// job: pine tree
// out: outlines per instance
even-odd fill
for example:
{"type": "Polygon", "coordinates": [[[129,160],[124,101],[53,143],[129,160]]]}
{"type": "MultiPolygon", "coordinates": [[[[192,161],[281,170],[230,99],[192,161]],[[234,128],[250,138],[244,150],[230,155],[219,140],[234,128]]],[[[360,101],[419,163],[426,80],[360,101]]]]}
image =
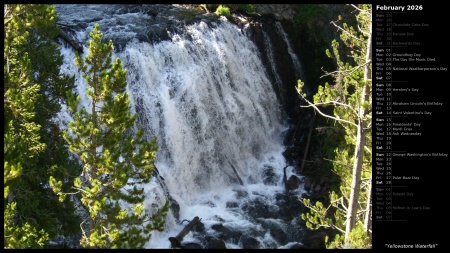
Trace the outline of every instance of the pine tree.
{"type": "MultiPolygon", "coordinates": [[[[65,143],[61,135],[52,130],[55,126],[51,121],[60,109],[60,104],[64,103],[64,97],[61,92],[73,86],[74,81],[58,72],[63,60],[58,46],[54,40],[58,33],[58,28],[56,24],[56,14],[52,5],[30,5],[5,5],[5,100],[4,104],[5,112],[5,200],[5,218],[5,230],[8,235],[5,239],[5,247],[33,248],[46,247],[45,243],[49,238],[53,238],[58,235],[70,235],[78,232],[78,219],[74,212],[74,207],[72,202],[68,200],[61,204],[48,185],[49,171],[56,169],[72,175],[77,168],[70,161],[65,143]],[[38,140],[39,152],[28,150],[27,145],[33,145],[32,139],[38,140]],[[40,236],[23,230],[45,231],[40,236]],[[20,160],[20,165],[10,166],[20,160]],[[17,173],[16,168],[20,168],[21,174],[17,173]],[[17,60],[22,57],[23,62],[17,60]],[[27,106],[23,106],[26,100],[27,106]]],[[[68,183],[74,181],[70,177],[66,177],[68,183]]]]}
{"type": "MultiPolygon", "coordinates": [[[[150,181],[154,168],[154,161],[157,148],[156,137],[149,142],[143,139],[144,131],[139,129],[134,138],[130,128],[134,126],[136,116],[130,113],[130,103],[126,89],[126,72],[119,58],[112,60],[113,46],[111,40],[107,44],[101,43],[102,35],[98,23],[90,33],[91,39],[88,43],[89,53],[84,60],[77,54],[76,64],[83,74],[88,88],[86,92],[92,103],[90,108],[82,107],[78,111],[80,99],[73,92],[68,92],[70,110],[74,115],[74,122],[69,123],[69,132],[63,131],[63,137],[68,143],[70,152],[77,154],[83,165],[83,170],[81,176],[75,179],[73,188],[81,195],[81,201],[89,213],[89,220],[85,220],[81,226],[83,230],[81,243],[82,247],[99,248],[142,248],[151,237],[150,230],[162,230],[165,223],[164,219],[168,211],[168,201],[151,216],[144,211],[144,191],[142,184],[150,181]]],[[[63,198],[67,193],[61,192],[62,181],[58,181],[51,176],[50,183],[55,192],[63,198]]]]}
{"type": "Polygon", "coordinates": [[[46,5],[33,5],[9,4],[4,6],[4,186],[4,248],[41,248],[49,239],[48,233],[42,229],[37,229],[36,224],[29,224],[32,220],[28,213],[24,213],[22,208],[33,201],[29,191],[23,189],[24,183],[23,179],[33,174],[36,164],[36,159],[47,146],[41,142],[39,133],[41,126],[35,122],[36,110],[35,105],[39,97],[40,85],[34,82],[33,77],[32,64],[27,49],[28,41],[32,29],[38,29],[43,27],[54,20],[54,8],[46,5]]]}
{"type": "Polygon", "coordinates": [[[309,199],[304,199],[304,204],[309,207],[311,212],[302,214],[302,218],[307,221],[307,226],[313,229],[317,229],[321,227],[330,227],[339,230],[343,235],[338,235],[327,247],[337,248],[371,247],[371,232],[370,228],[371,210],[371,144],[371,90],[372,86],[371,77],[371,5],[366,5],[355,6],[359,12],[357,16],[358,30],[343,23],[342,27],[332,22],[341,32],[340,38],[345,47],[343,52],[339,50],[339,44],[335,39],[332,43],[333,53],[327,51],[327,55],[336,59],[338,70],[327,74],[333,76],[336,84],[321,86],[314,98],[314,104],[308,101],[302,91],[303,82],[299,81],[298,91],[313,108],[322,115],[336,120],[345,131],[345,144],[337,148],[335,153],[334,170],[341,178],[340,193],[330,192],[330,205],[335,208],[325,207],[320,201],[312,205],[309,199]],[[334,116],[328,115],[321,111],[320,106],[334,106],[334,116]],[[330,217],[329,210],[334,210],[334,218],[330,217]],[[349,56],[341,59],[341,55],[351,54],[349,56]]]}

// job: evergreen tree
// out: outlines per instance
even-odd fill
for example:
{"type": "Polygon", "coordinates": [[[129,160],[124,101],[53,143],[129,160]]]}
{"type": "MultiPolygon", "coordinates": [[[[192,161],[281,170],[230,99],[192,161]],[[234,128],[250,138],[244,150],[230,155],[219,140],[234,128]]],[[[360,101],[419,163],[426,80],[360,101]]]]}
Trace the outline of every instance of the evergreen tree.
{"type": "Polygon", "coordinates": [[[43,5],[33,5],[9,4],[4,6],[4,205],[4,248],[41,248],[49,238],[48,233],[41,229],[37,229],[35,224],[31,224],[27,221],[32,221],[26,214],[20,212],[20,208],[28,203],[21,200],[31,200],[29,192],[23,189],[24,184],[22,179],[32,173],[36,165],[36,158],[47,146],[41,142],[39,134],[41,126],[35,122],[36,111],[35,104],[39,97],[40,85],[34,82],[33,77],[32,66],[27,47],[31,29],[37,29],[45,26],[54,20],[54,10],[51,6],[43,5]]]}
{"type": "Polygon", "coordinates": [[[302,218],[307,221],[307,226],[313,229],[317,229],[321,227],[328,227],[339,230],[343,235],[336,236],[335,240],[327,246],[331,248],[360,248],[371,247],[371,232],[370,227],[371,211],[371,149],[372,145],[371,140],[371,90],[372,86],[371,73],[371,5],[365,5],[355,6],[359,12],[357,16],[358,30],[348,26],[344,23],[341,27],[334,22],[333,23],[341,32],[340,40],[345,44],[344,52],[339,50],[339,44],[335,39],[332,43],[333,53],[327,51],[327,55],[336,59],[338,70],[327,74],[333,76],[336,84],[321,86],[314,98],[314,104],[308,101],[302,91],[303,82],[299,81],[298,91],[313,108],[322,115],[336,120],[345,131],[345,144],[338,147],[335,152],[334,170],[341,178],[340,192],[331,192],[330,200],[332,208],[324,206],[320,201],[312,205],[309,199],[304,199],[304,204],[310,208],[310,212],[302,214],[302,218]],[[334,116],[328,115],[321,111],[320,106],[333,106],[334,116]],[[330,209],[335,212],[332,218],[329,213],[330,209]]]}
{"type": "MultiPolygon", "coordinates": [[[[113,46],[111,40],[107,44],[101,43],[102,35],[98,23],[90,33],[91,39],[88,43],[89,53],[84,60],[77,54],[76,63],[83,74],[88,88],[86,92],[92,103],[90,108],[83,107],[79,109],[80,97],[69,91],[68,93],[70,110],[74,115],[74,122],[69,123],[69,132],[64,131],[63,136],[69,145],[69,150],[77,155],[83,164],[83,170],[81,176],[75,179],[73,187],[81,196],[81,201],[88,211],[90,217],[81,224],[82,230],[81,246],[85,247],[98,248],[142,248],[151,237],[150,230],[162,230],[165,223],[164,219],[168,211],[168,201],[151,216],[145,212],[143,183],[148,183],[151,178],[154,168],[154,161],[157,148],[156,138],[149,142],[143,139],[144,131],[139,129],[133,138],[130,128],[133,127],[136,117],[130,113],[130,103],[126,89],[126,72],[119,58],[112,60],[113,46]]],[[[62,181],[57,181],[54,177],[50,177],[50,183],[55,192],[62,197],[68,194],[61,191],[62,181]]]]}
{"type": "MultiPolygon", "coordinates": [[[[71,174],[75,174],[76,167],[69,161],[67,148],[61,135],[54,130],[56,126],[52,124],[52,119],[60,109],[60,104],[64,103],[64,97],[61,92],[73,86],[74,81],[65,76],[59,74],[59,68],[62,63],[62,58],[58,46],[54,40],[58,33],[55,11],[52,5],[5,5],[5,80],[4,84],[5,100],[5,187],[5,231],[10,234],[5,239],[5,247],[35,248],[44,246],[45,241],[58,235],[66,235],[78,233],[79,228],[75,224],[79,223],[74,211],[73,203],[68,200],[61,204],[48,185],[48,177],[52,169],[58,168],[71,174]],[[21,227],[38,231],[46,231],[42,235],[43,240],[33,234],[22,231],[21,227]],[[39,152],[27,148],[37,144],[39,152]],[[22,171],[18,177],[17,167],[22,171]]],[[[74,177],[67,177],[67,182],[72,182],[74,177]]]]}
{"type": "Polygon", "coordinates": [[[60,74],[60,67],[63,63],[63,58],[60,52],[59,46],[54,39],[58,34],[59,27],[57,27],[55,21],[47,26],[40,29],[33,30],[32,36],[28,39],[28,50],[32,65],[34,82],[41,84],[40,93],[41,94],[36,103],[36,122],[42,126],[40,133],[41,139],[46,145],[46,149],[38,157],[34,175],[28,179],[26,183],[35,194],[36,203],[32,209],[37,210],[35,219],[40,226],[46,226],[51,239],[58,235],[63,235],[67,236],[80,234],[79,228],[80,218],[75,215],[75,210],[74,203],[69,197],[61,203],[48,184],[48,179],[50,175],[58,175],[59,178],[64,178],[64,189],[70,189],[76,176],[80,174],[81,170],[80,164],[69,156],[68,146],[63,138],[58,125],[53,119],[61,109],[61,105],[67,103],[66,92],[74,87],[74,77],[70,77],[60,74]]]}

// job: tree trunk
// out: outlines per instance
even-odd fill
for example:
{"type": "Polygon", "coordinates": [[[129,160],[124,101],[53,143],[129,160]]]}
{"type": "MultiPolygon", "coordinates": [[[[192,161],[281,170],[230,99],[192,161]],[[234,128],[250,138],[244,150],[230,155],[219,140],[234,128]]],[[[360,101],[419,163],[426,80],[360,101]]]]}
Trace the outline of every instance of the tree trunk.
{"type": "Polygon", "coordinates": [[[366,64],[364,70],[364,85],[361,96],[361,103],[359,109],[359,120],[358,124],[356,144],[355,149],[355,153],[352,176],[352,181],[349,204],[347,215],[345,238],[346,242],[348,240],[350,231],[355,227],[356,222],[361,179],[361,173],[363,161],[364,153],[364,147],[366,143],[366,129],[367,125],[364,118],[367,112],[365,106],[365,102],[369,100],[369,87],[368,83],[371,79],[370,63],[372,54],[371,53],[372,48],[371,37],[372,28],[370,26],[366,55],[366,64]]]}
{"type": "Polygon", "coordinates": [[[366,232],[366,234],[369,234],[370,225],[371,215],[371,206],[372,188],[372,179],[371,177],[369,182],[368,189],[368,193],[366,206],[366,210],[364,224],[364,228],[366,232]]]}
{"type": "Polygon", "coordinates": [[[314,109],[313,113],[314,113],[310,123],[310,127],[308,135],[307,141],[303,158],[301,166],[299,170],[299,172],[303,172],[306,162],[307,157],[311,142],[311,138],[314,130],[315,124],[316,115],[316,111],[314,109]]]}
{"type": "Polygon", "coordinates": [[[244,184],[242,180],[237,172],[237,171],[230,161],[228,161],[234,172],[240,184],[241,185],[243,186],[244,184]]]}
{"type": "Polygon", "coordinates": [[[345,237],[347,241],[350,232],[355,226],[358,207],[358,203],[360,188],[361,178],[361,174],[363,159],[364,148],[366,136],[365,137],[365,132],[363,129],[364,125],[361,119],[358,127],[357,142],[356,140],[355,155],[352,177],[352,182],[350,195],[349,206],[347,215],[347,219],[345,237]]]}
{"type": "Polygon", "coordinates": [[[287,202],[290,203],[289,186],[288,188],[287,179],[286,168],[289,166],[285,166],[283,169],[283,174],[284,172],[283,178],[283,182],[285,186],[286,196],[287,202]]]}
{"type": "Polygon", "coordinates": [[[80,54],[83,53],[83,49],[82,45],[81,45],[75,41],[70,38],[62,29],[59,29],[59,36],[72,46],[75,50],[79,52],[80,54]]]}
{"type": "Polygon", "coordinates": [[[195,225],[200,221],[200,218],[197,216],[189,222],[179,234],[175,237],[169,237],[169,241],[171,242],[171,247],[174,248],[180,247],[180,244],[183,238],[188,234],[190,230],[192,230],[195,225]]]}

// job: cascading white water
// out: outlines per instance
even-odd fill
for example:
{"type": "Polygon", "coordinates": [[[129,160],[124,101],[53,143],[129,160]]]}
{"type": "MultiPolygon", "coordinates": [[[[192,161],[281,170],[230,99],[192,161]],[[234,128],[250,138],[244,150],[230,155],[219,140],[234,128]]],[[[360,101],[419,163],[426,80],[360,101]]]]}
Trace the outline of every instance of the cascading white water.
{"type": "MultiPolygon", "coordinates": [[[[251,222],[249,217],[238,208],[230,208],[227,203],[233,202],[240,206],[256,198],[263,199],[270,206],[276,193],[283,193],[282,170],[285,164],[281,134],[286,128],[281,117],[280,106],[258,54],[257,48],[238,27],[223,20],[219,23],[211,25],[201,22],[185,27],[184,33],[170,35],[172,40],[153,44],[131,41],[114,57],[119,57],[128,71],[127,81],[133,110],[138,114],[136,127],[145,128],[147,138],[157,137],[159,146],[156,165],[171,197],[177,201],[180,207],[180,220],[201,217],[207,231],[218,222],[244,232],[250,229],[257,230],[262,226],[251,222]],[[273,168],[277,182],[268,185],[263,183],[263,168],[273,168]],[[247,192],[245,198],[238,198],[236,190],[247,192]]],[[[165,232],[152,232],[153,236],[146,248],[170,248],[168,237],[177,235],[184,226],[177,223],[171,211],[167,218],[165,232]]],[[[86,86],[74,64],[74,54],[70,48],[63,47],[61,51],[64,56],[63,73],[76,76],[77,91],[82,97],[81,104],[89,108],[89,101],[85,95],[86,86]]],[[[155,179],[146,186],[148,211],[152,211],[152,204],[161,204],[166,198],[164,190],[155,179]]],[[[71,119],[64,107],[56,119],[64,129],[71,119]]],[[[262,247],[274,242],[268,232],[255,237],[261,242],[262,247]]],[[[238,242],[227,241],[227,248],[239,248],[238,242]]],[[[88,28],[84,34],[78,34],[79,38],[87,38],[88,28]]],[[[189,233],[184,240],[196,240],[189,233]]]]}
{"type": "Polygon", "coordinates": [[[280,22],[278,21],[274,23],[277,28],[277,31],[286,43],[288,52],[290,54],[292,62],[295,68],[295,72],[296,76],[297,79],[301,79],[304,75],[302,66],[297,56],[294,52],[290,41],[280,22]]]}
{"type": "MultiPolygon", "coordinates": [[[[278,73],[277,66],[275,62],[274,55],[272,48],[272,43],[268,34],[263,30],[263,36],[264,44],[268,46],[264,47],[267,52],[268,59],[271,67],[272,74],[274,75],[275,79],[275,83],[278,87],[280,89],[280,93],[283,92],[284,88],[279,74],[278,73]]],[[[282,102],[284,101],[282,100],[281,100],[282,102]]]]}
{"type": "Polygon", "coordinates": [[[120,56],[129,72],[129,87],[134,106],[139,112],[139,125],[146,128],[150,134],[158,136],[160,148],[157,157],[157,164],[168,185],[176,185],[179,189],[176,193],[179,197],[189,202],[193,201],[198,193],[213,190],[236,182],[236,176],[229,163],[233,164],[241,178],[248,184],[250,178],[257,176],[257,165],[264,154],[278,148],[280,135],[283,128],[280,124],[280,110],[270,83],[266,76],[255,47],[235,26],[225,23],[211,30],[204,22],[186,28],[186,34],[172,36],[173,42],[163,42],[153,46],[146,43],[131,43],[120,56]]]}

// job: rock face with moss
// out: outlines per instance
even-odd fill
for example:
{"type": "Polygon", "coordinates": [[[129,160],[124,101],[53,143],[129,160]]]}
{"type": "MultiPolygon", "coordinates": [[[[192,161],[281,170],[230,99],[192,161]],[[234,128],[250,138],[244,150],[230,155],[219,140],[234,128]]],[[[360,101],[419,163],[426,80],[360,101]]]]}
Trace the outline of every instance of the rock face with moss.
{"type": "Polygon", "coordinates": [[[298,5],[292,4],[255,4],[255,8],[257,13],[261,15],[273,15],[276,19],[280,20],[284,20],[293,21],[296,11],[298,5]]]}

